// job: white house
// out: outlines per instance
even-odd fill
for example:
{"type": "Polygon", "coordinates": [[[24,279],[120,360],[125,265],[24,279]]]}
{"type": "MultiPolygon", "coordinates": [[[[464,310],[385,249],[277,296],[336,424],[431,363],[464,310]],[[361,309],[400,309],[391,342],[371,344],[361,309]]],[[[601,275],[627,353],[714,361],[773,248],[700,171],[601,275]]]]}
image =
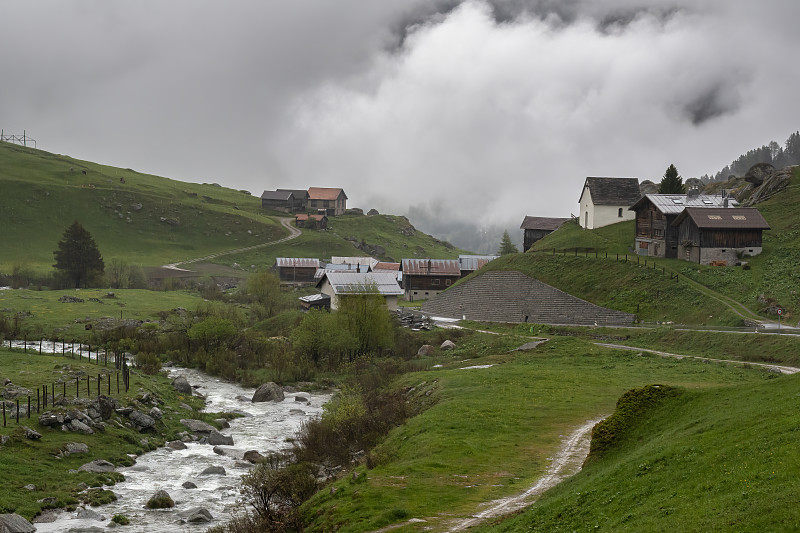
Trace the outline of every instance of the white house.
{"type": "Polygon", "coordinates": [[[388,272],[364,272],[360,273],[326,272],[317,285],[321,293],[330,297],[330,307],[332,311],[338,309],[341,298],[345,298],[349,295],[357,295],[368,294],[376,292],[383,296],[390,311],[398,310],[398,298],[403,292],[398,283],[395,274],[388,272]]]}
{"type": "Polygon", "coordinates": [[[585,181],[579,201],[580,208],[579,225],[585,229],[593,229],[628,220],[634,220],[636,214],[628,209],[642,197],[640,192],[638,178],[587,177],[585,181]]]}

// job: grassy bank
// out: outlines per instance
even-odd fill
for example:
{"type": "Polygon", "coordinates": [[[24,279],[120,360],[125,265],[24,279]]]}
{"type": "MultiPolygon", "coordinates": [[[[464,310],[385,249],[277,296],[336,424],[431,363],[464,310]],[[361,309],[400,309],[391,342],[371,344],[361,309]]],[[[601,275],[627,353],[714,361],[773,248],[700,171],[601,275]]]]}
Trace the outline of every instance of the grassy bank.
{"type": "Polygon", "coordinates": [[[402,383],[435,404],[394,432],[372,453],[372,468],[359,467],[356,481],[350,476],[336,484],[336,490],[318,493],[304,508],[314,531],[367,531],[416,518],[426,522],[408,525],[404,530],[445,529],[448,522],[475,513],[481,503],[522,492],[544,473],[550,456],[558,447],[563,436],[586,421],[612,412],[617,398],[627,389],[655,382],[690,388],[736,387],[761,382],[770,376],[764,372],[685,360],[681,361],[600,348],[580,339],[556,338],[529,352],[485,356],[465,362],[458,356],[441,368],[407,375],[402,383]],[[462,369],[463,366],[494,365],[488,368],[462,369]]]}
{"type": "Polygon", "coordinates": [[[638,531],[794,531],[800,528],[800,512],[796,495],[800,489],[800,459],[797,453],[797,433],[800,429],[796,412],[798,376],[777,379],[727,388],[682,390],[677,396],[666,400],[622,434],[602,459],[589,463],[582,472],[549,492],[526,512],[497,526],[479,529],[486,532],[638,531]]]}
{"type": "MultiPolygon", "coordinates": [[[[128,454],[139,454],[157,447],[187,428],[179,423],[180,418],[197,418],[213,423],[214,414],[199,413],[203,405],[202,399],[178,394],[164,376],[148,376],[133,372],[130,391],[117,393],[113,384],[110,396],[118,400],[122,406],[130,406],[147,412],[151,407],[141,401],[146,392],[160,400],[159,408],[165,415],[157,422],[154,433],[141,433],[124,425],[124,420],[115,414],[103,430],[91,435],[62,431],[58,426],[50,428],[38,425],[35,391],[45,385],[55,384],[57,403],[62,396],[62,383],[67,382],[67,404],[54,409],[60,411],[81,406],[75,399],[75,376],[80,377],[83,388],[86,378],[114,369],[62,356],[27,354],[0,349],[0,381],[10,379],[13,384],[34,391],[31,419],[23,415],[18,424],[7,411],[6,427],[0,426],[0,434],[10,438],[0,449],[0,477],[3,481],[3,489],[0,493],[0,513],[15,512],[30,519],[45,508],[74,507],[80,503],[97,504],[109,501],[113,484],[123,479],[120,473],[100,474],[72,471],[95,459],[107,460],[117,466],[133,464],[128,454]],[[65,455],[60,454],[72,442],[88,444],[89,453],[65,455]],[[39,440],[26,440],[22,426],[28,426],[43,435],[39,440]],[[88,491],[78,485],[82,483],[88,485],[88,491]],[[35,486],[33,490],[26,489],[27,484],[35,486]]],[[[92,397],[97,395],[92,377],[92,397]]],[[[81,390],[80,395],[85,400],[86,390],[81,390]]],[[[27,399],[23,398],[20,403],[27,407],[27,399]]]]}

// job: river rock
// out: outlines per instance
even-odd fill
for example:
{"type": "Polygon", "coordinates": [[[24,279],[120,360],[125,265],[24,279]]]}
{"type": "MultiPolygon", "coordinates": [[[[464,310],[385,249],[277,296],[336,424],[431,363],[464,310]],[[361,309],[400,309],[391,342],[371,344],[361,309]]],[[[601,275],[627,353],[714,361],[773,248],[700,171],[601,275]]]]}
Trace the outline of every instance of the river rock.
{"type": "Polygon", "coordinates": [[[34,430],[26,426],[23,426],[24,433],[26,438],[30,440],[37,440],[42,438],[42,435],[34,430]]]}
{"type": "Polygon", "coordinates": [[[232,446],[234,445],[234,441],[232,437],[224,435],[213,429],[208,436],[208,444],[215,446],[223,445],[232,446]]]}
{"type": "Polygon", "coordinates": [[[221,466],[210,466],[203,470],[199,475],[226,475],[226,470],[221,466]]]}
{"type": "Polygon", "coordinates": [[[300,395],[296,395],[295,398],[295,402],[302,403],[307,403],[310,401],[308,397],[306,396],[300,395]]]}
{"type": "Polygon", "coordinates": [[[194,432],[205,433],[209,433],[215,430],[215,428],[209,424],[205,422],[199,420],[191,419],[181,419],[180,423],[187,427],[190,430],[194,432]]]}
{"type": "Polygon", "coordinates": [[[193,389],[184,376],[179,376],[172,381],[172,386],[180,393],[185,394],[192,395],[193,389]]]}
{"type": "Polygon", "coordinates": [[[82,507],[77,509],[75,517],[77,519],[97,520],[98,521],[105,520],[105,517],[94,511],[83,507],[82,507]]]}
{"type": "Polygon", "coordinates": [[[230,425],[227,419],[221,418],[217,419],[215,419],[215,421],[220,427],[221,428],[225,429],[230,428],[230,425]]]}
{"type": "Polygon", "coordinates": [[[197,487],[198,486],[194,483],[190,481],[187,481],[182,484],[182,486],[183,488],[188,489],[196,489],[197,487]]]}
{"type": "Polygon", "coordinates": [[[89,452],[89,448],[87,444],[83,443],[70,442],[65,445],[65,449],[64,451],[65,455],[80,454],[87,453],[89,452]]]}
{"type": "Polygon", "coordinates": [[[434,349],[435,348],[431,345],[426,345],[428,344],[421,346],[417,354],[419,356],[427,356],[433,353],[434,349]]]}
{"type": "Polygon", "coordinates": [[[146,505],[147,509],[160,509],[171,508],[175,506],[175,502],[167,492],[163,490],[158,490],[148,501],[146,505]]]}
{"type": "Polygon", "coordinates": [[[278,402],[283,401],[285,397],[283,391],[280,386],[273,382],[269,382],[261,385],[255,392],[250,402],[260,402],[273,401],[278,402]]]}
{"type": "Polygon", "coordinates": [[[115,466],[111,463],[105,460],[99,459],[94,461],[87,463],[78,468],[79,471],[84,471],[92,473],[106,473],[115,471],[115,466]]]}
{"type": "Polygon", "coordinates": [[[440,347],[441,350],[453,350],[456,346],[454,342],[448,339],[443,342],[440,347]]]}
{"type": "Polygon", "coordinates": [[[183,450],[188,448],[184,442],[180,440],[174,440],[176,441],[172,441],[168,442],[166,446],[171,449],[176,450],[183,450]]]}
{"type": "Polygon", "coordinates": [[[265,457],[256,450],[249,450],[243,454],[243,459],[248,462],[254,464],[260,463],[265,457]]]}
{"type": "Polygon", "coordinates": [[[24,518],[16,513],[10,514],[0,514],[0,532],[5,533],[34,533],[36,530],[35,526],[24,518]]]}
{"type": "Polygon", "coordinates": [[[306,414],[303,410],[299,409],[291,409],[289,412],[290,415],[300,416],[304,416],[306,414]]]}
{"type": "Polygon", "coordinates": [[[127,417],[142,431],[146,431],[153,428],[155,424],[155,420],[148,415],[137,410],[135,410],[127,417]]]}
{"type": "Polygon", "coordinates": [[[207,509],[203,508],[196,507],[185,511],[178,513],[186,522],[191,523],[205,523],[214,520],[213,516],[211,514],[207,509]]]}

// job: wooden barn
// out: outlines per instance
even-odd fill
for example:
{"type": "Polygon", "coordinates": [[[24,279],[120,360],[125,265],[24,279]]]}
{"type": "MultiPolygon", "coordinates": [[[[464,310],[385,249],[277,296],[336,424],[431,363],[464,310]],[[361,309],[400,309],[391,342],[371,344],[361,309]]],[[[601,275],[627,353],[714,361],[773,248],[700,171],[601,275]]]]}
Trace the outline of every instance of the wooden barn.
{"type": "Polygon", "coordinates": [[[346,209],[346,203],[347,197],[342,188],[309,187],[308,192],[308,209],[314,211],[323,212],[329,216],[338,216],[343,215],[346,209]]]}
{"type": "Polygon", "coordinates": [[[327,215],[320,214],[316,215],[312,214],[297,214],[295,217],[295,226],[299,228],[327,229],[328,219],[327,215]]]}
{"type": "Polygon", "coordinates": [[[481,268],[491,261],[498,258],[498,255],[477,255],[461,254],[458,259],[461,276],[462,278],[481,268]]]}
{"type": "Polygon", "coordinates": [[[277,270],[281,282],[288,283],[314,283],[316,271],[320,267],[320,263],[319,259],[313,258],[276,258],[276,262],[273,268],[277,270]]]}
{"type": "Polygon", "coordinates": [[[403,259],[401,265],[403,289],[407,300],[412,301],[431,298],[447,288],[460,279],[461,275],[459,260],[419,259],[403,259]]]}
{"type": "Polygon", "coordinates": [[[671,225],[686,207],[701,208],[707,208],[738,207],[738,203],[732,198],[728,198],[720,195],[706,195],[698,194],[695,188],[687,194],[647,194],[628,209],[635,212],[635,239],[634,248],[636,253],[641,256],[675,258],[678,256],[678,227],[671,225]]]}
{"type": "Polygon", "coordinates": [[[525,216],[520,228],[524,231],[523,252],[528,250],[535,242],[541,239],[545,236],[559,228],[569,218],[553,218],[543,217],[525,216]]]}
{"type": "Polygon", "coordinates": [[[752,256],[760,254],[762,250],[762,233],[771,228],[757,209],[753,208],[702,208],[688,207],[672,222],[678,229],[678,258],[696,263],[710,265],[735,265],[740,256],[752,256]]]}

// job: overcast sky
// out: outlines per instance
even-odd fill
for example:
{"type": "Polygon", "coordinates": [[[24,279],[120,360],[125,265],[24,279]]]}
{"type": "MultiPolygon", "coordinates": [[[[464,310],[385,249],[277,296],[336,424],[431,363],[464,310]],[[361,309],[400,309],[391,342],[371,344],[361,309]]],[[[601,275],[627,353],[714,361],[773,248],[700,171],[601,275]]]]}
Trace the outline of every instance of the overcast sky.
{"type": "Polygon", "coordinates": [[[344,187],[352,206],[411,216],[412,221],[429,229],[466,220],[517,228],[524,216],[568,216],[574,212],[585,176],[631,176],[658,181],[671,162],[685,178],[715,172],[743,152],[800,129],[798,0],[430,0],[162,1],[55,0],[5,3],[0,8],[0,126],[8,133],[29,133],[43,150],[188,181],[215,182],[258,195],[267,188],[344,187]]]}

